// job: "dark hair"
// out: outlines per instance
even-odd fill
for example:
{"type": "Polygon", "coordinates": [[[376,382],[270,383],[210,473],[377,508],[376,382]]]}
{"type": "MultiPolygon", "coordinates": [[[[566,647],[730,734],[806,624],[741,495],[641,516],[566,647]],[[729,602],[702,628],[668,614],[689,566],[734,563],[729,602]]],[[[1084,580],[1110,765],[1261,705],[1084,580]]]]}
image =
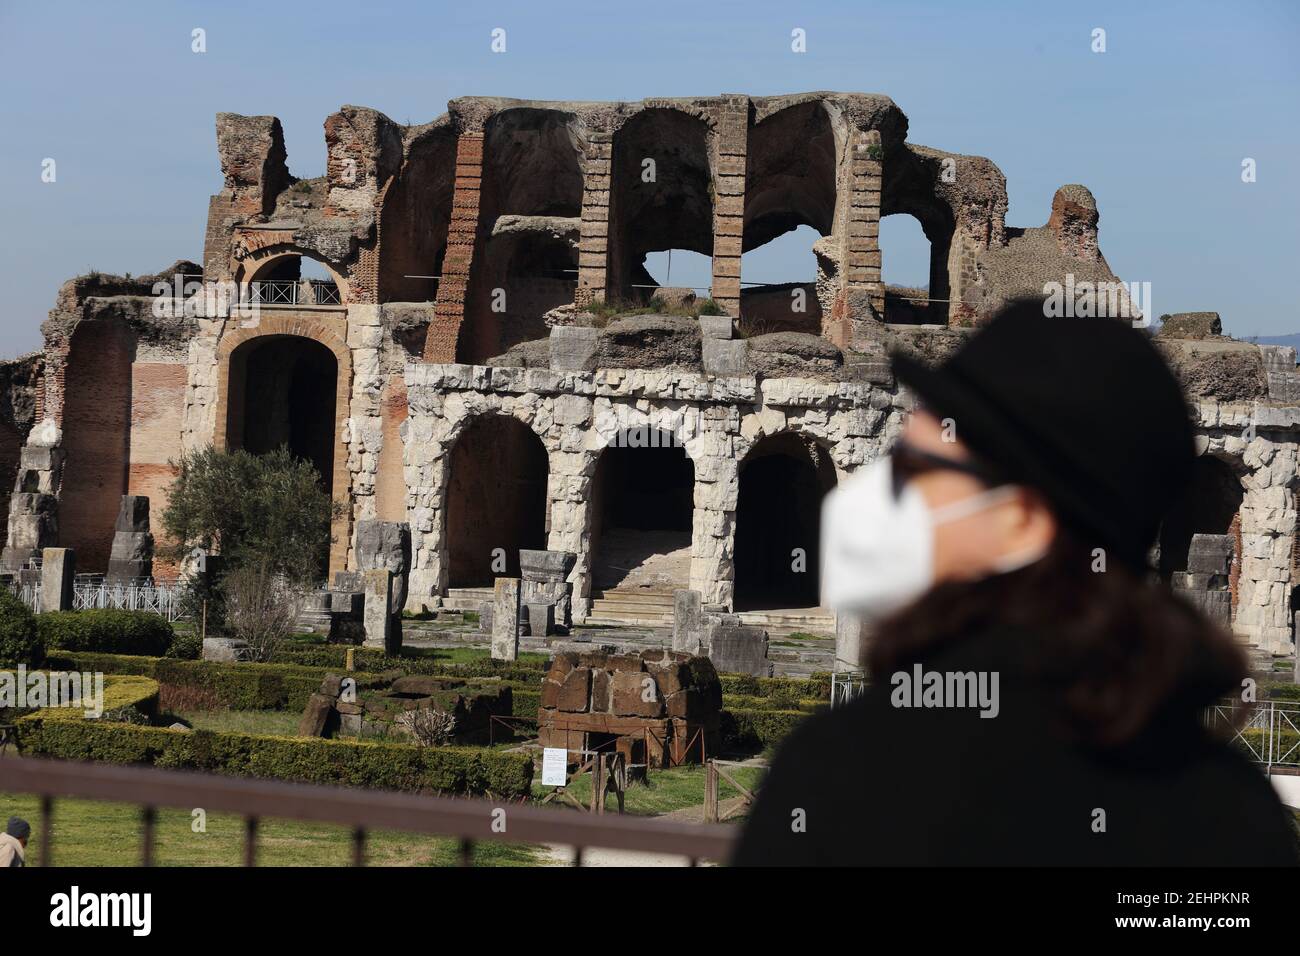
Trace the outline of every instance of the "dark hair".
{"type": "Polygon", "coordinates": [[[1041,639],[1027,642],[1026,670],[1044,683],[1067,726],[1086,743],[1103,748],[1125,745],[1158,718],[1193,719],[1198,710],[1239,686],[1246,673],[1246,659],[1234,640],[1161,582],[1124,565],[1095,570],[1093,549],[1063,527],[1045,558],[1020,570],[971,582],[941,583],[920,599],[882,622],[867,656],[871,672],[877,681],[946,645],[999,628],[1029,632],[1041,639]]]}

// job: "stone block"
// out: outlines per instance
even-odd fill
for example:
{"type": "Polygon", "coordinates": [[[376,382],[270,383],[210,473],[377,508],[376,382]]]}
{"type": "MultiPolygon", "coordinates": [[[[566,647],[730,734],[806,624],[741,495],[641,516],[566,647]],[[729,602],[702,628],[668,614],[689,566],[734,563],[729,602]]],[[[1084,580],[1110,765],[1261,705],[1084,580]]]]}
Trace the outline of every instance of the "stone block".
{"type": "Polygon", "coordinates": [[[556,697],[556,707],[561,711],[573,713],[582,713],[587,711],[590,699],[591,679],[591,669],[586,667],[575,667],[565,675],[556,697]]]}
{"type": "Polygon", "coordinates": [[[75,554],[73,549],[63,548],[45,548],[42,552],[41,585],[41,594],[40,607],[45,612],[71,610],[73,605],[73,590],[75,575],[75,554]]]}
{"type": "Polygon", "coordinates": [[[623,716],[658,717],[663,711],[663,702],[653,677],[648,672],[621,670],[616,670],[612,674],[610,709],[613,714],[623,716]]]}
{"type": "Polygon", "coordinates": [[[393,574],[386,569],[374,569],[363,572],[364,592],[363,624],[365,637],[363,642],[365,646],[388,652],[397,649],[392,646],[392,619],[393,615],[392,592],[393,574]]]}
{"type": "Polygon", "coordinates": [[[524,581],[564,583],[576,562],[576,553],[562,551],[520,549],[521,576],[524,581]]]}
{"type": "Polygon", "coordinates": [[[558,326],[552,328],[549,340],[550,364],[551,371],[592,371],[595,367],[595,358],[599,341],[599,329],[573,326],[558,326]]]}
{"type": "Polygon", "coordinates": [[[154,548],[154,540],[152,534],[147,531],[129,530],[119,530],[114,533],[111,545],[110,558],[106,578],[108,584],[124,583],[150,578],[152,574],[152,560],[154,548]]]}
{"type": "Polygon", "coordinates": [[[324,737],[329,736],[330,725],[334,714],[334,698],[321,694],[312,694],[307,703],[296,734],[301,737],[324,737]]]}
{"type": "Polygon", "coordinates": [[[545,637],[555,633],[554,606],[546,603],[530,603],[524,605],[527,615],[530,637],[545,637]]]}
{"type": "Polygon", "coordinates": [[[490,635],[493,629],[494,613],[494,601],[484,601],[480,603],[479,616],[479,630],[490,635]]]}
{"type": "Polygon", "coordinates": [[[703,617],[700,592],[691,590],[680,589],[673,592],[674,602],[672,650],[695,654],[699,654],[701,644],[703,617]]]}
{"type": "Polygon", "coordinates": [[[720,625],[713,628],[709,638],[709,657],[718,672],[748,674],[758,676],[771,676],[774,664],[767,658],[768,644],[768,633],[761,628],[742,625],[720,625]]]}
{"type": "Polygon", "coordinates": [[[837,671],[858,671],[862,669],[866,649],[865,624],[859,616],[842,610],[836,616],[836,645],[833,669],[837,671]]]}
{"type": "Polygon", "coordinates": [[[518,656],[520,615],[520,579],[514,578],[497,577],[494,584],[494,605],[491,636],[491,655],[493,659],[504,660],[516,660],[518,656]]]}
{"type": "Polygon", "coordinates": [[[730,340],[734,338],[734,321],[731,316],[723,315],[700,315],[699,320],[702,336],[706,339],[730,340]]]}
{"type": "Polygon", "coordinates": [[[747,375],[748,344],[746,340],[730,340],[707,337],[702,340],[702,359],[705,372],[712,375],[729,376],[747,375]]]}
{"type": "Polygon", "coordinates": [[[1234,549],[1234,541],[1232,535],[1194,534],[1190,545],[1188,559],[1188,571],[1221,574],[1228,574],[1234,549]]]}
{"type": "Polygon", "coordinates": [[[356,523],[355,558],[358,570],[363,573],[371,570],[386,569],[393,575],[391,607],[397,615],[405,605],[408,575],[411,562],[411,539],[409,525],[405,523],[364,519],[356,523]]]}
{"type": "Polygon", "coordinates": [[[359,592],[363,590],[363,584],[362,571],[336,571],[335,576],[335,582],[333,590],[343,592],[359,592]]]}
{"type": "Polygon", "coordinates": [[[141,533],[150,531],[150,500],[146,495],[122,495],[115,527],[115,532],[132,532],[141,533]]]}
{"type": "Polygon", "coordinates": [[[593,670],[590,704],[590,711],[596,713],[604,713],[610,711],[610,700],[612,683],[610,673],[603,668],[593,670]]]}

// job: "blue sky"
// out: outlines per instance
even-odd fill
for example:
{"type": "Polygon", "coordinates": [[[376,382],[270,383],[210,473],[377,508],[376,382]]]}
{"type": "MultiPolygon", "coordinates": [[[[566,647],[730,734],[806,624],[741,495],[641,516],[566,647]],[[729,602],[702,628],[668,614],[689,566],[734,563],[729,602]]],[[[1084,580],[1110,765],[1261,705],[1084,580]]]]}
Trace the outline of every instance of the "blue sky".
{"type": "MultiPolygon", "coordinates": [[[[1100,202],[1102,251],[1121,279],[1152,282],[1155,311],[1218,310],[1233,335],[1300,332],[1300,309],[1287,283],[1300,263],[1300,4],[1285,2],[1179,3],[921,2],[675,2],[368,3],[1,2],[0,15],[0,282],[4,290],[0,356],[33,349],[61,281],[88,269],[139,274],[157,271],[180,257],[200,260],[208,197],[222,186],[215,149],[214,114],[219,111],[278,115],[284,124],[291,171],[303,177],[324,172],[323,118],[343,104],[371,105],[400,122],[427,122],[458,95],[610,100],[741,92],[757,95],[824,89],[888,93],[910,117],[910,141],[991,157],[1008,177],[1011,225],[1042,225],[1058,185],[1080,181],[1100,202]],[[41,183],[41,163],[47,156],[57,162],[57,182],[41,183]],[[507,52],[491,53],[491,30],[506,29],[507,52]],[[207,53],[191,53],[191,30],[206,30],[207,53]],[[1245,156],[1257,160],[1257,182],[1240,181],[1245,156]],[[807,53],[790,51],[794,28],[806,30],[807,53]],[[1091,52],[1091,32],[1106,29],[1107,52],[1091,52]]],[[[881,232],[887,282],[922,281],[925,251],[915,225],[894,216],[881,232]]],[[[809,277],[808,236],[801,234],[745,258],[746,279],[771,281],[809,277]]],[[[692,284],[687,257],[674,257],[673,284],[692,284]]]]}

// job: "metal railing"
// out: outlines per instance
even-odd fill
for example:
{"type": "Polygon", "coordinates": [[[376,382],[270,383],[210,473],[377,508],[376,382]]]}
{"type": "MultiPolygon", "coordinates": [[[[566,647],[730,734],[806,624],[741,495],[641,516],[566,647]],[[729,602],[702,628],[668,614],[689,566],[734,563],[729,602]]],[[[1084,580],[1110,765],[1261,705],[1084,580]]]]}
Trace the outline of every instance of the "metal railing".
{"type": "Polygon", "coordinates": [[[1205,715],[1206,724],[1210,729],[1223,733],[1253,761],[1265,766],[1300,767],[1300,701],[1265,700],[1249,705],[1234,701],[1217,704],[1210,708],[1205,715]],[[1243,707],[1249,708],[1244,721],[1239,718],[1243,707]]]}
{"type": "MultiPolygon", "coordinates": [[[[259,280],[249,283],[249,294],[251,302],[263,305],[295,305],[304,304],[303,290],[304,282],[300,280],[259,280]]],[[[305,300],[305,304],[324,305],[341,305],[341,295],[337,284],[331,281],[311,279],[304,283],[311,289],[305,300]]]]}
{"type": "Polygon", "coordinates": [[[339,825],[352,828],[352,865],[365,865],[367,835],[372,829],[447,836],[459,841],[461,866],[471,865],[474,844],[485,840],[518,845],[559,844],[574,847],[574,865],[580,865],[584,849],[599,848],[685,856],[693,865],[700,860],[726,861],[738,836],[734,827],[596,814],[582,814],[483,798],[460,799],[307,784],[235,778],[207,774],[59,760],[16,758],[0,760],[0,792],[31,794],[40,797],[39,862],[50,866],[53,837],[52,821],[57,798],[75,798],[135,804],[141,807],[140,866],[154,864],[156,814],[159,807],[234,813],[244,817],[243,863],[256,866],[259,820],[284,819],[339,825]]]}
{"type": "MultiPolygon", "coordinates": [[[[102,581],[78,581],[74,583],[72,610],[108,609],[136,611],[158,614],[171,622],[191,617],[193,610],[190,590],[179,582],[157,583],[145,580],[140,582],[108,584],[102,581]]],[[[41,583],[22,583],[15,580],[10,583],[10,591],[35,612],[41,611],[41,583]]]]}

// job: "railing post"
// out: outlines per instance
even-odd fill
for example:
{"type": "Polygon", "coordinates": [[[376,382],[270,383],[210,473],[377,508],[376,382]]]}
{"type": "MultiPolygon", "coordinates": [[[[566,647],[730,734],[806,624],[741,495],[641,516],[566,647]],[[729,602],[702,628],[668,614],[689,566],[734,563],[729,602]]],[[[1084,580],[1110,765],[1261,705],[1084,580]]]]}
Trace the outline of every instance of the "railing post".
{"type": "Polygon", "coordinates": [[[156,810],[151,806],[145,806],[141,807],[142,825],[141,866],[147,868],[153,866],[154,842],[154,828],[156,816],[156,810]]]}

